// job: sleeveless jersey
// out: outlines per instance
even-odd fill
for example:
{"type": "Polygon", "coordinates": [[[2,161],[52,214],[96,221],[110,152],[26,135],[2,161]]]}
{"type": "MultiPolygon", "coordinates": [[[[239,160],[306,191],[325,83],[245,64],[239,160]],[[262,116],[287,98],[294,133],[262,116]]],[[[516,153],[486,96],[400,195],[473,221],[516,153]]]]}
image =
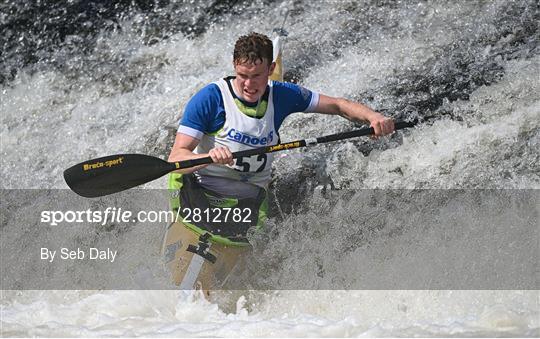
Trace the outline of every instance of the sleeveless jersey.
{"type": "MultiPolygon", "coordinates": [[[[262,117],[258,118],[251,117],[240,111],[230,91],[226,80],[222,79],[214,83],[219,87],[223,100],[226,115],[223,127],[215,133],[203,135],[195,151],[196,154],[207,153],[213,148],[220,146],[226,146],[233,152],[252,149],[258,147],[276,145],[278,141],[278,135],[274,123],[273,88],[273,81],[268,81],[269,95],[266,111],[262,117]]],[[[271,178],[271,173],[273,153],[235,159],[235,164],[231,166],[218,164],[212,164],[203,169],[197,171],[197,175],[226,178],[253,184],[266,188],[271,178]]]]}

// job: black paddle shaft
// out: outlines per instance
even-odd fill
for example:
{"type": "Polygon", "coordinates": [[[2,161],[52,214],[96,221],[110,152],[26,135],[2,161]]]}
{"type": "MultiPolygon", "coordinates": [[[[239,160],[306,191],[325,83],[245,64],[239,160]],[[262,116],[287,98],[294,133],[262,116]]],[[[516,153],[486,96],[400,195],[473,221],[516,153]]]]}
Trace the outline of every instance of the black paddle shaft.
{"type": "MultiPolygon", "coordinates": [[[[246,157],[266,153],[270,153],[284,150],[316,145],[318,144],[364,136],[371,135],[375,133],[374,129],[371,127],[369,128],[363,128],[356,130],[329,135],[316,138],[307,139],[278,144],[279,145],[261,147],[232,153],[233,158],[246,157]]],[[[187,168],[199,165],[213,163],[211,157],[205,157],[203,158],[187,160],[178,162],[178,168],[187,168]]],[[[410,122],[400,121],[395,123],[395,130],[397,130],[412,127],[417,124],[416,120],[410,122]]]]}
{"type": "MultiPolygon", "coordinates": [[[[195,166],[213,163],[211,157],[193,159],[170,163],[156,157],[140,154],[118,154],[85,161],[69,168],[64,171],[64,178],[69,187],[76,193],[84,197],[98,197],[122,191],[154,180],[166,174],[175,170],[189,168],[195,166]]],[[[234,158],[244,157],[302,147],[374,134],[374,128],[364,128],[357,130],[329,135],[317,138],[312,138],[236,152],[232,153],[234,158]]],[[[418,121],[405,122],[400,121],[395,123],[396,130],[414,126],[418,121]]]]}

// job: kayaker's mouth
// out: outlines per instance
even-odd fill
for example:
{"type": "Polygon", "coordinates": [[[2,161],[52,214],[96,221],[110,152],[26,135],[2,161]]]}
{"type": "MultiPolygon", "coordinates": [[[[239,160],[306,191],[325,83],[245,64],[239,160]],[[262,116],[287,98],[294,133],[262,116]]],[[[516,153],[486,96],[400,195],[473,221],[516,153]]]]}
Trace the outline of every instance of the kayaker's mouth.
{"type": "Polygon", "coordinates": [[[245,93],[251,96],[256,94],[258,92],[255,88],[254,90],[244,89],[244,93],[245,93]]]}

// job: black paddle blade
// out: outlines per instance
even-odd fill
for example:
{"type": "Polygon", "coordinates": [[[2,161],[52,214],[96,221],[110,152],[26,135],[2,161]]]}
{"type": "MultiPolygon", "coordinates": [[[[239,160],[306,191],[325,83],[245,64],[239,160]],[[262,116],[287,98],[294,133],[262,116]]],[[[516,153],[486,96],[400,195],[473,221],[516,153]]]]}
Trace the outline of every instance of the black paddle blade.
{"type": "Polygon", "coordinates": [[[176,169],[175,163],[169,163],[161,159],[147,155],[137,154],[118,154],[89,160],[73,166],[64,171],[64,178],[67,184],[75,193],[87,198],[98,197],[122,191],[154,180],[176,169]]]}

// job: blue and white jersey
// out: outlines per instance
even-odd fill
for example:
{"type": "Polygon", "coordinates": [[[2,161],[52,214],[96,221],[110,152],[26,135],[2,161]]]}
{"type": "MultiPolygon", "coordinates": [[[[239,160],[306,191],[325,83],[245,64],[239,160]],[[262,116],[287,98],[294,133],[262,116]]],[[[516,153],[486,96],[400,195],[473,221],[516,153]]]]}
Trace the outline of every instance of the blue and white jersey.
{"type": "MultiPolygon", "coordinates": [[[[223,98],[217,83],[213,83],[206,86],[193,96],[187,104],[177,132],[186,134],[198,139],[202,138],[203,134],[211,134],[216,132],[222,128],[226,118],[223,98]]],[[[319,94],[295,84],[283,82],[272,81],[274,114],[274,125],[277,131],[286,117],[292,113],[299,112],[312,112],[318,104],[319,98],[319,94]]],[[[252,103],[243,102],[247,106],[256,106],[258,103],[252,103]]]]}
{"type": "MultiPolygon", "coordinates": [[[[230,82],[233,78],[226,78],[209,85],[196,94],[187,104],[178,132],[191,136],[200,140],[195,153],[208,153],[213,147],[226,146],[233,152],[265,146],[276,145],[279,141],[278,130],[285,118],[290,114],[296,112],[308,112],[314,110],[318,103],[318,94],[294,84],[273,81],[269,81],[266,92],[258,103],[251,104],[240,100],[236,95],[230,82]]],[[[196,172],[200,182],[208,188],[220,191],[230,189],[230,179],[240,183],[253,184],[266,189],[271,177],[271,167],[273,159],[273,153],[236,159],[233,166],[213,164],[196,172]],[[227,189],[223,183],[227,182],[227,189]]]]}

